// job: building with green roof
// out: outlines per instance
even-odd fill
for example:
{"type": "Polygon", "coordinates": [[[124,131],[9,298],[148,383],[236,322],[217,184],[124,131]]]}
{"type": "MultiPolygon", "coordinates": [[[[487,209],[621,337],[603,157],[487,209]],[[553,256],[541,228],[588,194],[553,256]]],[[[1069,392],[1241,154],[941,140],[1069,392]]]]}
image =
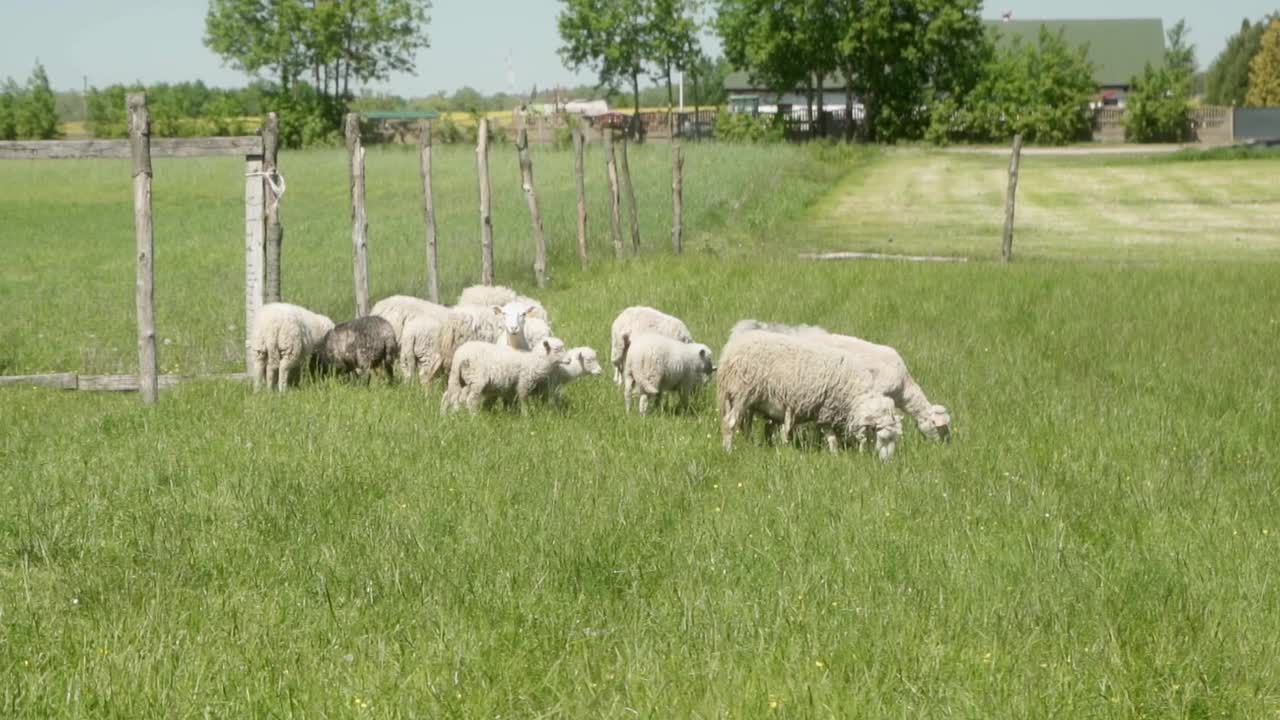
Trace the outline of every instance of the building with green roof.
{"type": "Polygon", "coordinates": [[[1142,74],[1146,64],[1158,65],[1163,62],[1165,37],[1162,18],[1133,18],[1129,19],[1097,19],[1075,20],[1047,19],[1015,20],[986,20],[987,29],[998,35],[998,46],[1007,47],[1018,37],[1025,43],[1036,43],[1042,26],[1055,33],[1061,30],[1067,43],[1074,46],[1088,44],[1088,55],[1095,68],[1094,77],[1107,104],[1120,103],[1130,87],[1131,78],[1142,74]]]}

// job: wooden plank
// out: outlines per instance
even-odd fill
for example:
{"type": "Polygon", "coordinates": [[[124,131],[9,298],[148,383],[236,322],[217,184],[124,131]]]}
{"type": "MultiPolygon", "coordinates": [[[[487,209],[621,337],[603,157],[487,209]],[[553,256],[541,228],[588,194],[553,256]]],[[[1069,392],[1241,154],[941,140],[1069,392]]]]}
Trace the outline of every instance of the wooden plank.
{"type": "Polygon", "coordinates": [[[482,284],[490,286],[495,284],[494,265],[493,230],[491,212],[491,191],[488,161],[488,138],[489,130],[487,118],[481,118],[479,122],[477,144],[477,160],[480,200],[481,240],[482,258],[482,284]]]}
{"type": "Polygon", "coordinates": [[[624,247],[621,227],[620,204],[620,195],[617,166],[611,129],[607,127],[602,127],[602,135],[610,195],[610,206],[611,236],[615,251],[615,257],[621,259],[624,255],[624,247]]]}
{"type": "MultiPolygon", "coordinates": [[[[0,142],[0,160],[71,159],[132,159],[131,141],[127,139],[96,139],[90,140],[11,141],[0,142]]],[[[150,151],[152,157],[185,157],[262,155],[264,150],[263,138],[256,136],[239,136],[233,137],[185,138],[151,138],[150,151]]]]}
{"type": "Polygon", "coordinates": [[[969,258],[961,256],[916,256],[878,253],[870,252],[831,252],[827,253],[804,253],[799,255],[800,259],[815,260],[858,260],[862,259],[883,260],[891,260],[913,262],[968,262],[969,258]]]}
{"type": "Polygon", "coordinates": [[[628,150],[628,142],[624,136],[620,146],[620,171],[622,186],[627,200],[628,208],[629,224],[633,253],[638,254],[640,250],[640,233],[637,200],[629,169],[628,150]]]}
{"type": "Polygon", "coordinates": [[[0,376],[0,386],[23,386],[40,387],[54,389],[73,390],[77,388],[78,381],[76,373],[52,373],[48,374],[19,375],[15,376],[0,376]]]}
{"type": "Polygon", "coordinates": [[[577,218],[578,250],[581,266],[585,270],[589,264],[587,233],[587,209],[585,187],[585,174],[584,147],[586,143],[585,128],[585,120],[580,118],[573,125],[573,132],[575,159],[575,182],[577,197],[577,218]]]}
{"type": "Polygon", "coordinates": [[[1016,134],[1014,138],[1007,187],[1005,221],[1003,232],[1001,257],[1003,262],[1009,262],[1012,257],[1012,250],[1016,193],[1021,152],[1023,140],[1021,134],[1016,134]]]}
{"type": "MultiPolygon", "coordinates": [[[[96,392],[134,392],[139,390],[137,375],[100,375],[98,376],[79,376],[77,389],[81,391],[96,392]]],[[[248,375],[244,373],[232,373],[194,376],[174,375],[170,374],[158,376],[158,388],[163,389],[170,389],[180,384],[196,381],[227,380],[232,381],[244,381],[248,379],[248,375]]]]}
{"type": "Polygon", "coordinates": [[[155,331],[154,268],[154,248],[152,208],[152,169],[150,153],[150,122],[145,93],[129,93],[126,100],[134,191],[136,254],[137,267],[135,291],[139,361],[138,383],[144,404],[153,404],[157,398],[157,347],[155,331]]]}
{"type": "Polygon", "coordinates": [[[351,181],[353,265],[356,302],[356,318],[368,315],[370,309],[367,253],[368,245],[368,222],[365,204],[365,150],[362,146],[358,113],[348,113],[346,121],[346,142],[350,157],[351,181]]]}
{"type": "Polygon", "coordinates": [[[275,189],[281,186],[278,171],[279,122],[277,113],[269,112],[262,130],[263,144],[263,155],[262,172],[266,175],[265,190],[266,216],[265,243],[265,280],[264,301],[269,303],[282,301],[281,270],[283,231],[280,215],[280,196],[275,189]]]}
{"type": "Polygon", "coordinates": [[[432,123],[428,121],[422,124],[419,137],[420,149],[420,172],[423,189],[424,204],[427,275],[427,296],[431,302],[439,303],[438,251],[438,235],[432,188],[432,123]]]}
{"type": "Polygon", "coordinates": [[[257,313],[264,303],[265,295],[265,236],[264,213],[265,183],[261,174],[263,163],[261,159],[250,157],[245,164],[245,323],[244,327],[246,372],[253,372],[254,354],[250,344],[257,313]]]}
{"type": "Polygon", "coordinates": [[[547,254],[545,237],[535,189],[532,163],[528,145],[528,129],[523,127],[518,130],[517,140],[518,160],[521,176],[522,187],[530,213],[535,250],[534,272],[538,288],[546,288],[547,254]]]}

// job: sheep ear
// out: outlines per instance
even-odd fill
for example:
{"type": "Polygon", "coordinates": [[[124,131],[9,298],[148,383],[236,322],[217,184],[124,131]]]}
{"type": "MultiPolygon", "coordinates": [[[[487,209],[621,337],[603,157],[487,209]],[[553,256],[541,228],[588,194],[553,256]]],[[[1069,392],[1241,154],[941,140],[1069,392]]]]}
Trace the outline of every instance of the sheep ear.
{"type": "Polygon", "coordinates": [[[578,363],[583,370],[585,370],[585,358],[580,352],[577,356],[578,363]]]}
{"type": "Polygon", "coordinates": [[[701,348],[699,351],[699,356],[704,359],[708,359],[710,354],[709,350],[706,348],[701,348]]]}
{"type": "Polygon", "coordinates": [[[499,316],[503,315],[503,311],[501,307],[496,305],[492,307],[493,311],[495,315],[499,316]]]}
{"type": "Polygon", "coordinates": [[[542,344],[547,354],[550,355],[552,354],[552,349],[550,344],[548,340],[544,340],[542,344]]]}

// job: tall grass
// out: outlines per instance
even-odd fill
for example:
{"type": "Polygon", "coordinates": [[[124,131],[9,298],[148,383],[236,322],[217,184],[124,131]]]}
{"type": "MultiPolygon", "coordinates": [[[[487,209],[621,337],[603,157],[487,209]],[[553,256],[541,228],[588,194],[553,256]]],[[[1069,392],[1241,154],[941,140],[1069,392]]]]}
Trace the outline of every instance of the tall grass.
{"type": "MultiPolygon", "coordinates": [[[[825,324],[896,345],[932,399],[952,408],[958,434],[950,447],[932,446],[910,431],[894,463],[744,442],[726,456],[707,396],[688,414],[629,417],[607,376],[569,386],[567,409],[440,418],[438,390],[320,383],[271,397],[226,383],[184,384],[147,409],[133,397],[6,389],[0,432],[0,717],[1272,717],[1280,708],[1280,601],[1272,586],[1280,568],[1277,373],[1272,355],[1280,298],[1272,264],[1166,262],[1149,266],[1053,263],[923,265],[806,263],[793,258],[814,189],[847,165],[783,149],[758,151],[774,170],[699,150],[700,176],[722,178],[690,206],[693,249],[680,259],[656,252],[624,263],[608,262],[604,226],[592,224],[598,265],[577,273],[569,235],[558,246],[554,289],[542,296],[566,341],[606,348],[610,318],[626,304],[651,303],[682,315],[696,336],[719,348],[734,321],[749,316],[825,324]]],[[[235,163],[205,181],[171,185],[185,200],[158,216],[175,246],[159,275],[185,279],[166,306],[195,327],[179,346],[216,347],[220,325],[198,325],[200,312],[239,313],[238,227],[216,234],[217,220],[192,221],[185,241],[179,215],[240,218],[235,163]]],[[[341,157],[290,155],[286,283],[299,300],[339,314],[351,304],[342,186],[303,213],[308,162],[341,179],[341,157]]],[[[370,178],[405,175],[371,192],[374,285],[379,294],[421,286],[420,229],[410,158],[373,154],[370,178]]],[[[52,250],[28,249],[19,270],[3,268],[6,307],[36,307],[12,287],[50,287],[49,317],[129,325],[127,310],[82,305],[126,279],[100,279],[84,260],[55,264],[52,250]]],[[[64,255],[129,267],[90,238],[114,225],[69,198],[96,194],[74,174],[7,206],[43,228],[65,227],[64,255]]],[[[450,291],[477,273],[469,185],[441,204],[450,291]]],[[[59,358],[36,337],[65,332],[33,314],[5,335],[23,370],[59,358]]],[[[500,241],[499,275],[528,288],[528,244],[500,241]]],[[[665,158],[659,149],[642,151],[643,193],[656,215],[665,158]]],[[[499,228],[527,224],[509,187],[499,228]]],[[[236,366],[239,345],[213,365],[236,366]]]]}

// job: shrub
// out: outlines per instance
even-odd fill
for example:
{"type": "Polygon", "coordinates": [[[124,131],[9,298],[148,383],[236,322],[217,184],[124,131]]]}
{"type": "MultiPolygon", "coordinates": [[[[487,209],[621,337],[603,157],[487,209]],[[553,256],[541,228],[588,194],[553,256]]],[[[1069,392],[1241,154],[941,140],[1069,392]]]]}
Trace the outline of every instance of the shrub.
{"type": "Polygon", "coordinates": [[[784,126],[777,116],[724,112],[716,114],[715,137],[723,142],[736,143],[782,142],[785,138],[784,126]]]}

